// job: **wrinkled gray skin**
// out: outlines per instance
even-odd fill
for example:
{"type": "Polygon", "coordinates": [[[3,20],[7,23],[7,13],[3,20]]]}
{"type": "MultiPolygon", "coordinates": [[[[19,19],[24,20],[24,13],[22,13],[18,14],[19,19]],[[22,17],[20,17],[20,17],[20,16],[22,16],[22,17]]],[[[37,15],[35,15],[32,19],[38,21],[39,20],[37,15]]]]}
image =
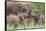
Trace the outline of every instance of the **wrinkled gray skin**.
{"type": "MultiPolygon", "coordinates": [[[[14,21],[15,24],[17,24],[17,23],[22,23],[23,22],[31,23],[32,20],[32,17],[34,18],[35,21],[35,24],[41,24],[39,23],[40,22],[40,19],[42,20],[43,19],[42,17],[40,18],[40,11],[38,9],[35,9],[34,13],[33,14],[31,14],[32,13],[32,10],[31,9],[27,9],[28,7],[25,7],[25,6],[20,6],[18,5],[16,6],[15,2],[13,2],[11,3],[9,2],[9,3],[7,3],[7,8],[6,8],[7,10],[6,11],[7,18],[9,17],[9,19],[7,19],[7,21],[8,23],[13,23],[12,21],[14,21]],[[11,6],[11,5],[14,5],[14,6],[11,6]],[[13,15],[13,16],[10,16],[10,15],[13,15]],[[13,18],[15,19],[13,20],[13,18]],[[16,15],[18,15],[16,16],[16,15]],[[16,22],[18,22],[16,23],[16,22]],[[24,8],[23,7],[24,7],[24,8]],[[15,17],[14,17],[15,16],[15,17]]],[[[41,22],[42,22],[42,21],[41,22]]]]}
{"type": "Polygon", "coordinates": [[[12,2],[12,5],[11,2],[7,3],[7,11],[6,11],[7,18],[9,17],[9,19],[6,20],[8,21],[8,24],[9,22],[12,23],[12,21],[14,21],[15,23],[18,21],[18,24],[19,22],[23,22],[24,21],[25,23],[26,19],[28,19],[27,21],[30,19],[28,17],[30,17],[31,14],[31,10],[27,9],[25,7],[23,8],[23,6],[20,6],[18,5],[16,6],[15,2],[12,2]],[[14,17],[15,20],[13,20],[13,17],[14,17]],[[10,16],[10,15],[13,15],[13,16],[10,16]],[[12,6],[14,4],[14,6],[12,6]],[[15,15],[15,18],[14,15],[15,15]],[[16,16],[16,15],[18,15],[16,16]],[[19,16],[17,17],[17,16],[19,16]],[[19,19],[18,18],[19,17],[19,19]],[[8,15],[9,15],[9,16],[8,15]],[[17,18],[16,17],[17,17],[17,18]],[[11,19],[12,19],[12,20],[11,19]],[[18,19],[18,20],[17,20],[18,19]],[[18,20],[19,20],[19,21],[18,20]]]}

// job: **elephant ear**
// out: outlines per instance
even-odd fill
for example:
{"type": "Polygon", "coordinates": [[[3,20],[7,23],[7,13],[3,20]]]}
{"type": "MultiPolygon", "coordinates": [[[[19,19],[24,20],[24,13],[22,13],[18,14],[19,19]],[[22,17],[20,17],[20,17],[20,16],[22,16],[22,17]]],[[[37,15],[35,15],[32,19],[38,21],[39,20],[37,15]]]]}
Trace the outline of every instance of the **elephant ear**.
{"type": "Polygon", "coordinates": [[[9,6],[12,10],[16,8],[16,2],[11,2],[7,1],[7,8],[9,8],[9,6]]]}

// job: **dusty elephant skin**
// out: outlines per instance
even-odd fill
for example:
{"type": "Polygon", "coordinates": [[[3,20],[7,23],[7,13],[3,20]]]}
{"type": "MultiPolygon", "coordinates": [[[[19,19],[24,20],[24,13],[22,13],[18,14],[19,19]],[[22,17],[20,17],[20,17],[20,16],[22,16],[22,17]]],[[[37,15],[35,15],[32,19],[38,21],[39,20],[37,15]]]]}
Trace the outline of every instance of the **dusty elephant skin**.
{"type": "MultiPolygon", "coordinates": [[[[8,15],[16,15],[20,16],[22,20],[26,19],[29,15],[31,12],[28,8],[26,4],[20,3],[22,4],[18,4],[15,2],[7,2],[7,11],[6,12],[8,15]],[[22,15],[23,16],[21,16],[21,15],[22,15]],[[22,19],[22,17],[23,17],[23,18],[22,19]]],[[[10,16],[12,17],[14,16],[10,16]]],[[[10,19],[10,18],[9,17],[9,19],[10,19]]],[[[21,22],[21,21],[20,20],[20,22],[21,22]]]]}
{"type": "Polygon", "coordinates": [[[9,24],[11,28],[12,24],[13,25],[15,29],[16,25],[17,27],[20,21],[20,18],[18,16],[14,15],[11,15],[7,16],[7,24],[9,24]]]}
{"type": "Polygon", "coordinates": [[[8,29],[10,28],[10,29],[13,28],[13,29],[21,29],[21,28],[23,29],[23,28],[26,29],[26,28],[43,28],[44,27],[44,23],[45,23],[45,16],[44,16],[44,12],[42,11],[42,8],[40,8],[41,7],[40,4],[38,5],[36,3],[35,4],[30,2],[19,2],[19,1],[18,2],[15,1],[15,2],[13,1],[13,2],[12,1],[9,1],[7,2],[7,7],[6,7],[6,20],[7,20],[7,24],[8,26],[7,27],[8,27],[8,29]],[[42,12],[43,12],[43,15],[42,12]],[[37,6],[38,6],[38,7],[37,6]],[[40,7],[39,6],[40,6],[40,7]],[[39,8],[39,9],[38,8],[39,8]],[[9,27],[10,26],[10,27],[9,27]]]}

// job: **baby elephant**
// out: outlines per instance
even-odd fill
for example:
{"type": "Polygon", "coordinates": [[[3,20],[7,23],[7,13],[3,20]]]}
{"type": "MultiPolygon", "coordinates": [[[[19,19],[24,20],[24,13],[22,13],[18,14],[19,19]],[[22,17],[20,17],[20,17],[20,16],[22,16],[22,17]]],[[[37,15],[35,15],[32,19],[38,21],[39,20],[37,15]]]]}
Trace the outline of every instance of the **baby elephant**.
{"type": "Polygon", "coordinates": [[[14,15],[10,15],[8,16],[7,17],[7,24],[13,25],[14,23],[14,26],[18,25],[18,24],[20,20],[19,16],[14,15]]]}

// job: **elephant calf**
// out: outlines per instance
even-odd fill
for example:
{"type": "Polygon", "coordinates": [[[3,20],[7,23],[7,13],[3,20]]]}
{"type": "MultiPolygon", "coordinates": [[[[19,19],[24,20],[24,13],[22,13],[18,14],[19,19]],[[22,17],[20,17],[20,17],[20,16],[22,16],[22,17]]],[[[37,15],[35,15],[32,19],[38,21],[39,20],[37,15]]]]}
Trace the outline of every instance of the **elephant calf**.
{"type": "Polygon", "coordinates": [[[8,16],[7,17],[7,24],[15,24],[13,25],[19,24],[20,19],[19,16],[14,15],[10,15],[8,16]]]}

